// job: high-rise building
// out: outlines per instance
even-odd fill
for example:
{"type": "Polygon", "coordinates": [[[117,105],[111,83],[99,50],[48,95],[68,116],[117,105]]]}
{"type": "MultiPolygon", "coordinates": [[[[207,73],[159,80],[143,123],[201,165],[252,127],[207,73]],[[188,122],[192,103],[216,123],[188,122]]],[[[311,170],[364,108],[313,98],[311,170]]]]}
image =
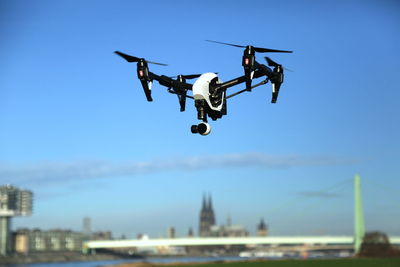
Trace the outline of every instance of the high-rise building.
{"type": "Polygon", "coordinates": [[[202,208],[200,212],[199,232],[199,236],[204,237],[211,236],[211,226],[215,225],[216,222],[214,213],[212,205],[212,201],[211,196],[210,194],[207,199],[205,195],[203,197],[202,208]]]}
{"type": "Polygon", "coordinates": [[[167,237],[173,239],[171,238],[175,238],[175,228],[173,227],[169,227],[167,230],[167,237]]]}
{"type": "Polygon", "coordinates": [[[32,214],[33,194],[31,191],[25,190],[19,190],[18,204],[19,214],[21,216],[28,216],[32,214]]]}
{"type": "Polygon", "coordinates": [[[0,186],[0,217],[24,216],[31,215],[32,211],[32,197],[33,195],[31,191],[26,190],[22,190],[10,185],[0,186]]]}
{"type": "Polygon", "coordinates": [[[83,220],[83,227],[82,231],[84,235],[84,236],[89,237],[91,236],[91,219],[88,217],[84,217],[83,220]]]}
{"type": "Polygon", "coordinates": [[[18,216],[26,216],[31,215],[32,211],[32,200],[33,196],[32,191],[22,190],[10,185],[0,186],[0,255],[8,255],[11,251],[11,217],[18,216]]]}
{"type": "Polygon", "coordinates": [[[189,227],[188,231],[188,235],[187,236],[189,237],[193,237],[194,236],[192,227],[189,227]]]}

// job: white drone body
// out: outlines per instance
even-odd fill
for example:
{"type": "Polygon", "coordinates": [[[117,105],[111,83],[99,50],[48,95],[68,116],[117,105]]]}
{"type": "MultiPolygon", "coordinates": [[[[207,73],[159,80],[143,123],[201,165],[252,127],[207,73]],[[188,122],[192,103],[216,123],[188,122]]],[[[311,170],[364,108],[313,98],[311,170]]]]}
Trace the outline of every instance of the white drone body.
{"type": "MultiPolygon", "coordinates": [[[[215,107],[211,104],[210,95],[210,85],[211,81],[217,78],[217,83],[222,83],[219,79],[217,75],[214,73],[209,72],[203,74],[197,79],[193,85],[192,91],[193,93],[193,98],[196,100],[205,100],[207,103],[210,109],[217,111],[221,111],[223,105],[223,101],[221,101],[221,104],[216,107],[215,107]]],[[[223,99],[225,96],[225,92],[223,92],[222,97],[223,99]]]]}

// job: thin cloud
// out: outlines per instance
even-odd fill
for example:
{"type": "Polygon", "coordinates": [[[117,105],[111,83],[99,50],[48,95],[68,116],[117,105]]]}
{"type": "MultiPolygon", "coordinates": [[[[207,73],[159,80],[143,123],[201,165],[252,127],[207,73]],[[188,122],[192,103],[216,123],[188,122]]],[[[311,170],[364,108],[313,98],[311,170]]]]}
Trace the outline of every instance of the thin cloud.
{"type": "Polygon", "coordinates": [[[117,163],[109,161],[92,161],[64,162],[38,163],[33,165],[13,166],[6,166],[0,167],[0,183],[12,183],[16,184],[37,183],[46,183],[85,179],[104,178],[122,176],[133,176],[170,171],[192,171],[205,169],[255,167],[266,169],[278,169],[305,166],[314,166],[344,164],[353,162],[355,161],[331,157],[327,157],[319,156],[311,157],[295,155],[281,156],[277,156],[259,153],[243,153],[241,154],[231,154],[207,156],[184,157],[172,159],[162,159],[139,162],[123,162],[117,163]]]}

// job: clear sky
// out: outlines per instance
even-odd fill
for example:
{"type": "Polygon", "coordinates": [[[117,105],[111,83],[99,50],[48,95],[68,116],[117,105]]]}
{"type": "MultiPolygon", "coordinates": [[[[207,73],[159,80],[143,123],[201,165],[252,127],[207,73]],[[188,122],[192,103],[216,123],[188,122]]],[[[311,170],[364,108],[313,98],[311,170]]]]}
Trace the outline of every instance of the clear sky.
{"type": "MultiPolygon", "coordinates": [[[[179,235],[185,235],[189,227],[198,228],[198,219],[203,193],[212,193],[217,222],[222,225],[230,214],[233,223],[245,225],[252,234],[261,217],[267,221],[272,235],[331,234],[352,234],[352,178],[356,172],[362,176],[366,228],[400,235],[400,122],[399,50],[400,44],[400,5],[398,1],[39,1],[0,1],[0,184],[11,184],[34,191],[34,214],[30,217],[14,219],[12,227],[68,228],[81,231],[83,216],[92,217],[93,230],[112,230],[116,236],[123,234],[133,238],[138,233],[148,233],[151,237],[165,236],[167,227],[174,226],[179,235]],[[212,133],[205,137],[190,134],[190,126],[197,122],[195,107],[188,100],[186,112],[180,113],[177,98],[156,83],[153,87],[154,102],[148,104],[136,75],[136,67],[112,53],[117,50],[153,61],[168,63],[168,67],[150,65],[150,71],[167,75],[218,72],[221,80],[226,81],[244,74],[241,65],[242,49],[205,42],[206,39],[278,49],[293,50],[293,54],[268,54],[271,58],[289,68],[277,104],[270,104],[271,88],[270,83],[228,101],[228,115],[212,124],[212,133]]],[[[262,63],[264,54],[258,54],[257,60],[262,63]]]]}

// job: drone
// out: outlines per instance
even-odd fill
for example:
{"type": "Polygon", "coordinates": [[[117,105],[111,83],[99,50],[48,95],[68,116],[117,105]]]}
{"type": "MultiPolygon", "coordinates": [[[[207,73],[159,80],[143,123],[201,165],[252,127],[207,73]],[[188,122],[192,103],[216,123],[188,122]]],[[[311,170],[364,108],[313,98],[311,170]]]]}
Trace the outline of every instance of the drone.
{"type": "Polygon", "coordinates": [[[144,91],[147,101],[153,101],[151,93],[153,81],[155,80],[161,85],[166,87],[168,92],[178,96],[179,103],[181,112],[185,111],[187,97],[194,100],[194,104],[197,111],[197,118],[201,121],[199,124],[190,126],[192,134],[208,135],[211,131],[211,127],[207,119],[210,118],[214,121],[227,114],[227,99],[238,95],[244,92],[251,92],[253,88],[266,84],[269,80],[272,85],[272,94],[271,103],[276,103],[278,97],[279,91],[284,79],[284,69],[282,65],[277,63],[268,57],[264,57],[268,66],[267,66],[256,61],[255,53],[264,53],[268,52],[283,53],[292,53],[292,51],[281,50],[257,47],[249,45],[245,46],[209,40],[206,41],[235,47],[244,48],[242,60],[242,64],[244,71],[244,75],[225,82],[220,81],[217,73],[209,72],[201,74],[181,75],[174,76],[158,75],[149,71],[148,64],[168,66],[165,64],[149,61],[144,58],[140,58],[117,51],[114,52],[123,58],[128,62],[137,62],[137,76],[140,81],[144,91]],[[227,89],[242,83],[245,83],[246,88],[231,94],[227,96],[227,89]],[[263,77],[264,80],[252,86],[252,80],[263,77]],[[186,81],[197,78],[193,84],[186,81]],[[192,91],[192,95],[188,95],[188,91],[192,91]]]}

